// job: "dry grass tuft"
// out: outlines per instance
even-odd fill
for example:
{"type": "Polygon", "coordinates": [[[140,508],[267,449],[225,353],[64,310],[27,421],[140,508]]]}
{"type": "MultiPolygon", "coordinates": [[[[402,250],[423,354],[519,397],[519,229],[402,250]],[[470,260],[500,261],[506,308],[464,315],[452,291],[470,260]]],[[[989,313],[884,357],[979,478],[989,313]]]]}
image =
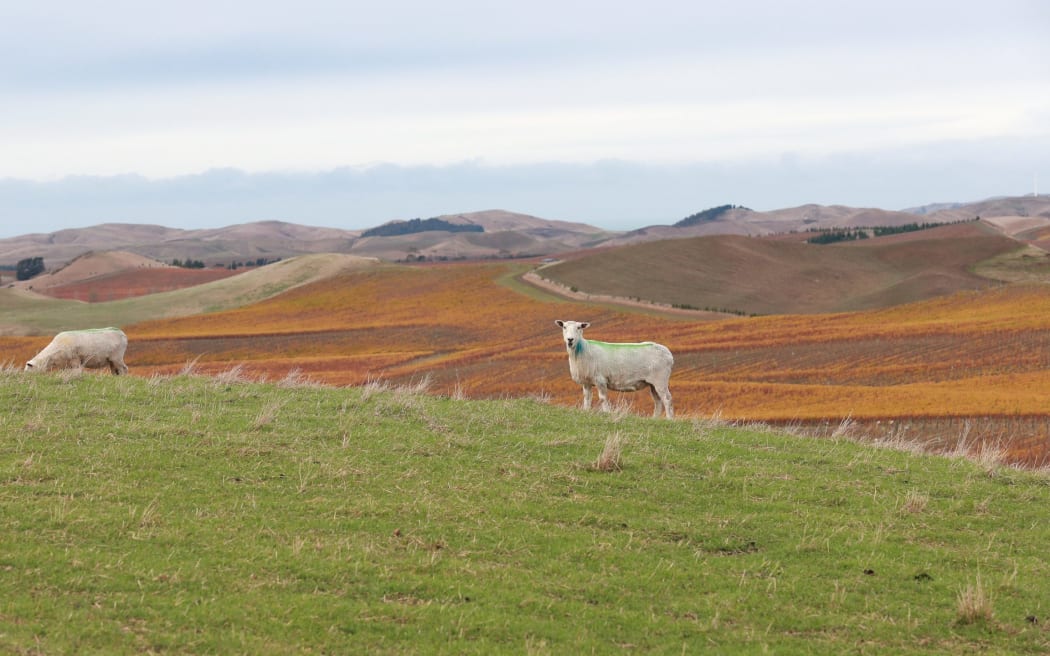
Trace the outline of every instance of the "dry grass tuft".
{"type": "Polygon", "coordinates": [[[549,404],[552,402],[553,398],[552,394],[548,391],[544,390],[544,391],[537,392],[530,395],[527,398],[541,404],[549,404]]]}
{"type": "Polygon", "coordinates": [[[831,438],[838,439],[854,438],[856,425],[851,416],[847,416],[841,420],[840,424],[832,431],[831,438]]]}
{"type": "Polygon", "coordinates": [[[267,402],[260,411],[252,423],[252,429],[257,430],[273,423],[276,419],[280,410],[286,403],[282,400],[274,399],[267,402]]]}
{"type": "Polygon", "coordinates": [[[690,419],[691,424],[694,431],[700,437],[706,437],[709,432],[718,429],[730,427],[733,423],[724,419],[721,410],[717,410],[709,416],[704,416],[694,417],[690,419]]]}
{"type": "Polygon", "coordinates": [[[995,443],[983,443],[978,446],[970,456],[971,459],[984,469],[985,473],[991,475],[995,474],[1008,463],[1008,451],[1001,442],[995,443]]]}
{"type": "Polygon", "coordinates": [[[171,376],[163,374],[153,373],[147,379],[147,384],[152,387],[155,387],[167,383],[171,380],[171,376]]]}
{"type": "Polygon", "coordinates": [[[923,512],[929,504],[929,496],[919,492],[912,490],[907,493],[902,506],[903,510],[909,513],[917,514],[923,512]]]}
{"type": "Polygon", "coordinates": [[[622,454],[624,439],[620,433],[613,433],[608,436],[604,444],[603,450],[593,465],[593,469],[597,471],[609,472],[614,471],[621,471],[623,467],[622,454]]]}
{"type": "Polygon", "coordinates": [[[62,382],[67,383],[81,378],[85,373],[84,367],[73,367],[75,368],[64,369],[59,372],[59,378],[62,382]]]}
{"type": "Polygon", "coordinates": [[[966,586],[957,596],[957,623],[965,625],[975,624],[981,622],[991,622],[994,618],[992,598],[984,591],[979,575],[975,584],[966,586]]]}
{"type": "Polygon", "coordinates": [[[238,383],[251,382],[251,378],[244,373],[244,364],[237,364],[231,368],[218,373],[214,378],[215,382],[219,384],[234,384],[238,383]]]}
{"type": "Polygon", "coordinates": [[[461,384],[457,382],[450,392],[448,396],[449,399],[458,401],[462,401],[468,399],[463,389],[461,384]]]}
{"type": "Polygon", "coordinates": [[[283,378],[276,384],[283,388],[312,388],[323,387],[323,385],[312,380],[302,373],[301,369],[297,368],[293,368],[287,372],[283,378]]]}
{"type": "Polygon", "coordinates": [[[200,358],[199,356],[191,360],[186,362],[183,366],[178,375],[185,376],[189,376],[194,375],[197,367],[198,362],[200,358]]]}
{"type": "Polygon", "coordinates": [[[362,400],[366,401],[376,394],[390,390],[390,384],[386,381],[380,378],[369,376],[364,384],[360,388],[362,396],[362,400]]]}
{"type": "Polygon", "coordinates": [[[399,393],[416,395],[425,393],[431,386],[432,382],[431,374],[428,372],[417,381],[411,381],[403,385],[398,386],[395,391],[399,393]]]}
{"type": "Polygon", "coordinates": [[[610,408],[607,414],[610,419],[614,422],[619,422],[633,415],[633,409],[630,400],[622,396],[616,400],[610,403],[610,408]]]}

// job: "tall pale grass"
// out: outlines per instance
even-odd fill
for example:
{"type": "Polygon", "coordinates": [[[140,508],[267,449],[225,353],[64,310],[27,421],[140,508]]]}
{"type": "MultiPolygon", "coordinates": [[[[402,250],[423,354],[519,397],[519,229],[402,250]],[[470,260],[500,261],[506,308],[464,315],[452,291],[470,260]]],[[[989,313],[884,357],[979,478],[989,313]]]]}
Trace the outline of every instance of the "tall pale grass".
{"type": "Polygon", "coordinates": [[[593,465],[593,469],[604,472],[619,471],[623,468],[622,452],[624,443],[624,437],[618,432],[609,435],[604,443],[602,451],[593,465]]]}
{"type": "Polygon", "coordinates": [[[993,600],[985,590],[978,575],[975,584],[968,585],[957,594],[957,623],[968,625],[983,622],[991,622],[994,618],[993,600]]]}

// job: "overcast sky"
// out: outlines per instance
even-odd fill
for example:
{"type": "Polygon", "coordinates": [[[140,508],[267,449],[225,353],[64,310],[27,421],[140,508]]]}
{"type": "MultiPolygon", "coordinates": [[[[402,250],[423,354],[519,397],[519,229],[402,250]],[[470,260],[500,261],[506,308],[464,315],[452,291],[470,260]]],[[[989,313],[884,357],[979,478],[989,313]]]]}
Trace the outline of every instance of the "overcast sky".
{"type": "Polygon", "coordinates": [[[35,0],[0,7],[0,237],[108,222],[152,223],[178,227],[213,227],[269,219],[356,229],[392,220],[497,208],[621,229],[675,221],[704,208],[729,203],[768,210],[811,203],[901,208],[928,203],[1031,193],[1040,180],[1050,190],[1050,8],[1044,0],[847,2],[781,0],[604,2],[386,0],[382,2],[229,0],[175,3],[35,0]]]}

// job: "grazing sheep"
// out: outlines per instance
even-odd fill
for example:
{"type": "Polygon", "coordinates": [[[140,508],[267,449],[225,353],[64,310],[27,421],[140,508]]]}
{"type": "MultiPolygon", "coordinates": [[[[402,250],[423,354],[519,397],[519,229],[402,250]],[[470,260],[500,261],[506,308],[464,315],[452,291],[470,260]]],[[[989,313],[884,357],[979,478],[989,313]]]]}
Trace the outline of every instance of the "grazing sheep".
{"type": "Polygon", "coordinates": [[[114,375],[126,374],[128,369],[123,360],[128,341],[124,332],[117,328],[107,328],[67,331],[57,334],[50,343],[32,359],[26,363],[25,371],[44,371],[74,368],[100,368],[108,366],[114,375]]]}
{"type": "Polygon", "coordinates": [[[673,417],[672,400],[668,385],[673,365],[673,356],[665,346],[653,342],[631,343],[610,343],[583,339],[582,331],[589,326],[589,322],[581,322],[556,320],[556,324],[561,327],[568,355],[571,376],[583,389],[583,408],[589,410],[591,401],[591,387],[597,388],[603,411],[610,409],[606,390],[625,391],[635,391],[648,387],[655,402],[653,417],[659,416],[662,409],[668,419],[673,417]]]}

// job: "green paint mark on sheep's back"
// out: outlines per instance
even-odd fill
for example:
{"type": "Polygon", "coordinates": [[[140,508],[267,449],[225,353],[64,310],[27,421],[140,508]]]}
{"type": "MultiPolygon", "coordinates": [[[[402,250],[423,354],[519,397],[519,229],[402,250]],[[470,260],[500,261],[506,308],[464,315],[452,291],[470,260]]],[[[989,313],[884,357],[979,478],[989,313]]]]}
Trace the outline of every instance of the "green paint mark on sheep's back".
{"type": "Polygon", "coordinates": [[[588,343],[597,345],[603,348],[610,348],[614,349],[623,348],[629,349],[636,348],[643,348],[655,345],[653,342],[629,343],[612,343],[593,340],[588,340],[588,343]]]}
{"type": "Polygon", "coordinates": [[[63,332],[70,333],[91,333],[114,332],[119,332],[120,328],[110,327],[104,328],[98,328],[84,329],[65,331],[63,332]]]}

